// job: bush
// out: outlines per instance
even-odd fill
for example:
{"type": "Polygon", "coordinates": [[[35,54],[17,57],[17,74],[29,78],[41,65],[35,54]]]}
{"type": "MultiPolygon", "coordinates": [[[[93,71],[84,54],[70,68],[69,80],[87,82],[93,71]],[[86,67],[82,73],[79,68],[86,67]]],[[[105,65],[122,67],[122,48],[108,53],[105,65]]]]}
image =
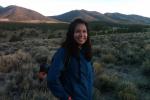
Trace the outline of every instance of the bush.
{"type": "Polygon", "coordinates": [[[22,37],[21,36],[13,35],[12,35],[9,40],[9,42],[14,42],[23,40],[22,39],[22,37]]]}
{"type": "Polygon", "coordinates": [[[100,74],[95,83],[95,87],[99,89],[102,93],[111,91],[115,90],[116,87],[118,83],[118,76],[114,75],[108,76],[110,75],[104,74],[101,75],[100,74]]]}
{"type": "Polygon", "coordinates": [[[30,54],[31,52],[32,57],[37,61],[35,62],[42,63],[43,63],[43,61],[47,62],[48,56],[52,55],[50,53],[50,51],[47,47],[43,46],[37,46],[39,47],[34,47],[32,48],[30,54]]]}
{"type": "Polygon", "coordinates": [[[101,56],[101,50],[100,46],[93,46],[93,54],[99,57],[101,56]]]}
{"type": "Polygon", "coordinates": [[[26,53],[21,50],[19,50],[13,54],[6,55],[0,56],[0,71],[3,72],[9,72],[14,70],[18,70],[22,68],[20,67],[24,64],[30,63],[31,61],[31,56],[27,53],[26,53]]]}
{"type": "Polygon", "coordinates": [[[143,62],[142,67],[142,71],[145,76],[150,77],[150,60],[147,59],[143,62]]]}
{"type": "Polygon", "coordinates": [[[93,65],[95,74],[97,75],[101,73],[103,70],[104,64],[96,62],[94,62],[93,65]]]}
{"type": "Polygon", "coordinates": [[[97,88],[94,88],[93,91],[93,100],[100,100],[102,99],[102,94],[100,92],[97,88]],[[101,98],[101,99],[100,99],[100,98],[101,98]]]}
{"type": "Polygon", "coordinates": [[[103,61],[101,62],[110,63],[116,63],[117,59],[116,58],[113,54],[109,53],[107,54],[102,56],[101,60],[103,61]]]}
{"type": "Polygon", "coordinates": [[[123,81],[119,84],[118,91],[118,96],[119,100],[138,100],[138,91],[135,85],[135,84],[132,83],[128,81],[123,81]]]}

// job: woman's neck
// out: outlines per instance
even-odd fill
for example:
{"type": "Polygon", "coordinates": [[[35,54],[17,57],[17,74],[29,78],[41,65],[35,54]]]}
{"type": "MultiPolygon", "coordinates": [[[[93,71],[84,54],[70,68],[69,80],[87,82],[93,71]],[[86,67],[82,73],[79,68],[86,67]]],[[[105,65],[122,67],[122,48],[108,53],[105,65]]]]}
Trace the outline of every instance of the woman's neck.
{"type": "Polygon", "coordinates": [[[78,47],[81,51],[82,47],[82,46],[78,46],[78,47]]]}

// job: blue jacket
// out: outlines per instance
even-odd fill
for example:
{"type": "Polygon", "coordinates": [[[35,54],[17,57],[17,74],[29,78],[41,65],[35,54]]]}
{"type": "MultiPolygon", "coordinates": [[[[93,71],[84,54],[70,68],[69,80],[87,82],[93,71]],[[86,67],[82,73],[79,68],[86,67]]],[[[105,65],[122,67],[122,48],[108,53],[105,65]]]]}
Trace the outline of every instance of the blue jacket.
{"type": "Polygon", "coordinates": [[[47,78],[48,86],[48,87],[55,96],[60,98],[60,100],[67,100],[68,96],[71,96],[73,100],[92,100],[92,96],[93,78],[93,69],[91,65],[91,62],[86,60],[83,55],[84,51],[82,50],[80,50],[80,66],[79,68],[79,64],[76,58],[72,56],[70,58],[68,66],[67,73],[66,72],[65,77],[62,83],[59,79],[61,74],[61,70],[63,70],[64,65],[64,61],[66,50],[63,48],[59,48],[57,52],[55,53],[54,58],[51,64],[49,69],[47,78]]]}

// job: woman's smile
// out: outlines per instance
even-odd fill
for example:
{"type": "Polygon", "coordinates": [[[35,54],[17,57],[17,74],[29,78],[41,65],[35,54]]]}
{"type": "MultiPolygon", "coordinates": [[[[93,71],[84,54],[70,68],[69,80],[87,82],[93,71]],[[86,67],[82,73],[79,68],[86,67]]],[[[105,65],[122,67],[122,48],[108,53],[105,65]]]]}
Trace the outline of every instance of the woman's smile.
{"type": "Polygon", "coordinates": [[[87,30],[85,25],[83,24],[78,24],[75,29],[74,38],[76,42],[77,42],[79,46],[81,46],[86,42],[87,38],[87,30]]]}

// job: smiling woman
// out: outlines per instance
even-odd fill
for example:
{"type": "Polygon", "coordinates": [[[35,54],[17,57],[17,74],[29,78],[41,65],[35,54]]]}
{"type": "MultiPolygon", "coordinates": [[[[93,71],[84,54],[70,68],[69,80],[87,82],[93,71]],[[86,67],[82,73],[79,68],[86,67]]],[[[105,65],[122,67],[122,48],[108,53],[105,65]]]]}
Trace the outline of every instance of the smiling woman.
{"type": "Polygon", "coordinates": [[[87,39],[87,30],[85,25],[83,24],[78,24],[75,29],[74,35],[74,39],[78,44],[80,48],[86,41],[87,39]]]}
{"type": "Polygon", "coordinates": [[[54,95],[60,99],[61,100],[92,100],[93,79],[93,67],[91,63],[92,55],[91,44],[89,36],[89,32],[88,25],[84,20],[80,19],[77,19],[70,23],[68,30],[65,42],[63,43],[61,48],[58,49],[54,56],[51,64],[49,68],[47,79],[48,83],[48,87],[54,95]],[[66,61],[66,57],[68,58],[66,61]]]}

